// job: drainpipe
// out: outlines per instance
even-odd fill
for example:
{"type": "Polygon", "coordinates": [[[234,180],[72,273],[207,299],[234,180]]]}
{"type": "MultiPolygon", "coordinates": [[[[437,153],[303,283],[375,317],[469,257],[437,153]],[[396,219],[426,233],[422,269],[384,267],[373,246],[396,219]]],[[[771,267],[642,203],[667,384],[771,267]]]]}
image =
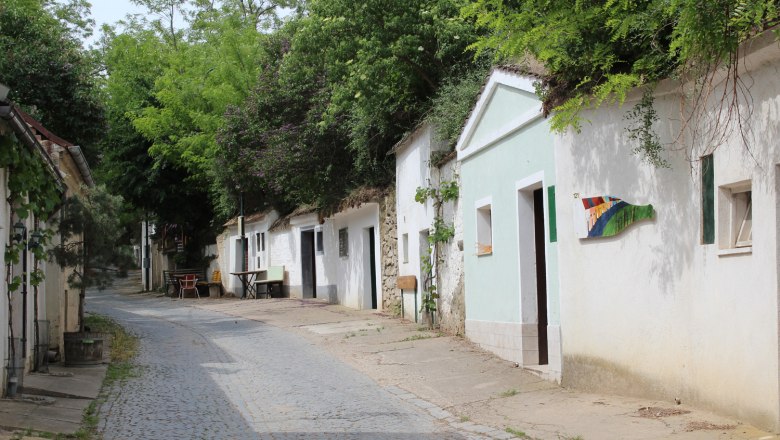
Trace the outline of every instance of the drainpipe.
{"type": "Polygon", "coordinates": [[[28,275],[27,254],[27,233],[25,229],[23,238],[22,238],[24,245],[22,253],[22,297],[22,335],[21,339],[22,351],[22,358],[27,358],[27,349],[26,345],[27,337],[27,292],[28,275]]]}
{"type": "MultiPolygon", "coordinates": [[[[247,271],[246,245],[244,217],[243,200],[243,194],[242,190],[239,194],[239,228],[241,247],[241,263],[242,273],[247,271]]],[[[242,282],[242,298],[247,298],[247,287],[246,282],[242,282]]]]}
{"type": "Polygon", "coordinates": [[[143,252],[143,265],[145,276],[145,280],[144,291],[151,291],[150,280],[150,266],[151,268],[150,255],[149,228],[148,213],[145,213],[145,221],[143,252]]]}

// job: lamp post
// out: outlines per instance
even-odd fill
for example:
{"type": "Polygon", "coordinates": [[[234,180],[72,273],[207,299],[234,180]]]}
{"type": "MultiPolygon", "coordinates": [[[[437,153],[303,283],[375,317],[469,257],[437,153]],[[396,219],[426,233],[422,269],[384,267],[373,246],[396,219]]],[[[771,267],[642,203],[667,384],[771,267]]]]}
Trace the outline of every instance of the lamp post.
{"type": "Polygon", "coordinates": [[[43,235],[37,230],[32,233],[28,242],[27,227],[20,221],[13,225],[14,235],[14,240],[23,245],[22,250],[22,281],[21,285],[22,289],[22,336],[21,340],[22,350],[22,357],[26,358],[27,324],[27,289],[28,277],[27,250],[37,248],[43,235]]]}
{"type": "MultiPolygon", "coordinates": [[[[241,272],[247,272],[247,250],[245,232],[243,200],[243,192],[239,186],[237,186],[239,193],[239,213],[238,222],[241,247],[241,272]]],[[[242,299],[247,297],[247,287],[246,282],[243,282],[242,299]]],[[[243,275],[245,281],[247,275],[243,275]]]]}

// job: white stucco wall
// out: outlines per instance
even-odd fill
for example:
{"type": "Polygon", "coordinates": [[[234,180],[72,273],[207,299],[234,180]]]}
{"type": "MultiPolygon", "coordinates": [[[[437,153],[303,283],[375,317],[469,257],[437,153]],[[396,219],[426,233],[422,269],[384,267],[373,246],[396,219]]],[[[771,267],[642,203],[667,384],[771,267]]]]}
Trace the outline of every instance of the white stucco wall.
{"type": "Polygon", "coordinates": [[[428,252],[421,237],[431,228],[435,212],[431,201],[421,204],[414,200],[417,188],[429,186],[438,182],[431,182],[430,154],[432,146],[433,130],[431,126],[426,124],[415,131],[396,152],[396,203],[399,276],[415,276],[417,281],[417,291],[404,291],[404,318],[412,320],[419,317],[418,309],[421,299],[423,276],[421,269],[421,255],[428,252]]]}
{"type": "MultiPolygon", "coordinates": [[[[244,231],[247,241],[247,270],[267,269],[268,265],[282,265],[285,259],[279,258],[282,263],[278,264],[272,261],[274,245],[273,232],[269,232],[269,228],[278,217],[278,213],[274,211],[269,211],[260,219],[253,221],[245,222],[244,231]],[[257,242],[257,234],[265,234],[266,247],[264,252],[257,242]]],[[[240,233],[236,223],[226,228],[221,237],[217,241],[216,250],[219,254],[216,264],[210,265],[209,270],[219,267],[222,274],[222,281],[225,291],[241,297],[243,288],[240,279],[230,273],[242,270],[242,263],[240,259],[241,251],[240,233]]]]}
{"type": "MultiPolygon", "coordinates": [[[[665,151],[672,168],[653,168],[631,152],[634,145],[626,138],[624,113],[636,103],[637,95],[621,108],[609,107],[583,113],[584,124],[581,134],[569,134],[557,139],[558,213],[562,333],[564,353],[564,383],[587,389],[651,396],[667,400],[677,398],[771,429],[780,430],[780,408],[778,390],[778,205],[780,149],[778,145],[780,102],[780,53],[776,44],[745,61],[743,77],[750,77],[750,106],[741,106],[742,115],[753,114],[743,122],[751,147],[749,152],[742,144],[739,130],[730,131],[722,144],[711,141],[712,126],[694,125],[699,131],[698,142],[691,142],[692,132],[686,132],[682,142],[665,151]],[[616,237],[601,239],[577,239],[573,223],[576,193],[585,196],[612,195],[634,204],[654,204],[656,219],[635,224],[616,237]],[[753,184],[753,249],[730,255],[720,249],[724,200],[718,197],[719,186],[747,180],[753,184]],[[702,244],[702,211],[699,157],[714,148],[716,233],[715,244],[702,244]]],[[[671,145],[679,131],[681,100],[674,85],[660,88],[654,105],[660,118],[655,128],[665,146],[671,145]]],[[[711,99],[711,117],[720,98],[720,88],[711,99]]]]}
{"type": "Polygon", "coordinates": [[[317,273],[318,286],[335,286],[338,303],[354,309],[372,309],[370,272],[369,267],[369,228],[373,228],[375,242],[374,259],[376,266],[376,275],[377,309],[382,309],[381,289],[382,271],[379,232],[379,203],[366,203],[357,208],[353,208],[340,212],[329,218],[323,223],[324,254],[317,257],[320,262],[318,272],[321,267],[325,271],[317,273]],[[348,257],[339,257],[339,242],[338,233],[341,228],[348,228],[348,257]]]}

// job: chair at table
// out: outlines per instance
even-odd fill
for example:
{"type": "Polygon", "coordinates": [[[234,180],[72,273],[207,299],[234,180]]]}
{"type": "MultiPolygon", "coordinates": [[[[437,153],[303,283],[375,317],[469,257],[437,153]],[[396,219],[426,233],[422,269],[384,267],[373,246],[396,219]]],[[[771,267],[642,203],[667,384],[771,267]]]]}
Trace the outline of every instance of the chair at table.
{"type": "Polygon", "coordinates": [[[198,299],[200,298],[199,293],[197,287],[197,279],[196,275],[192,274],[186,274],[180,281],[179,299],[182,299],[185,290],[194,290],[198,299]]]}

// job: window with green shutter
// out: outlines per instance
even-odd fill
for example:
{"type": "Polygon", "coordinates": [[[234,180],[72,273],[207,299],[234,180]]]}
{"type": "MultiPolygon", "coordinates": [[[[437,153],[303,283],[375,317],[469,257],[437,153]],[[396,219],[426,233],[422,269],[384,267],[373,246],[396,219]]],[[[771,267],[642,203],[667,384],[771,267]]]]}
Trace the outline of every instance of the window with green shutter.
{"type": "Polygon", "coordinates": [[[715,215],[714,198],[715,194],[714,179],[714,164],[713,155],[711,154],[701,158],[701,174],[702,178],[701,182],[702,200],[702,244],[713,244],[715,240],[715,215]]]}
{"type": "Polygon", "coordinates": [[[549,224],[549,238],[551,243],[557,242],[556,212],[555,191],[555,186],[548,186],[548,204],[549,214],[548,218],[549,224]]]}

